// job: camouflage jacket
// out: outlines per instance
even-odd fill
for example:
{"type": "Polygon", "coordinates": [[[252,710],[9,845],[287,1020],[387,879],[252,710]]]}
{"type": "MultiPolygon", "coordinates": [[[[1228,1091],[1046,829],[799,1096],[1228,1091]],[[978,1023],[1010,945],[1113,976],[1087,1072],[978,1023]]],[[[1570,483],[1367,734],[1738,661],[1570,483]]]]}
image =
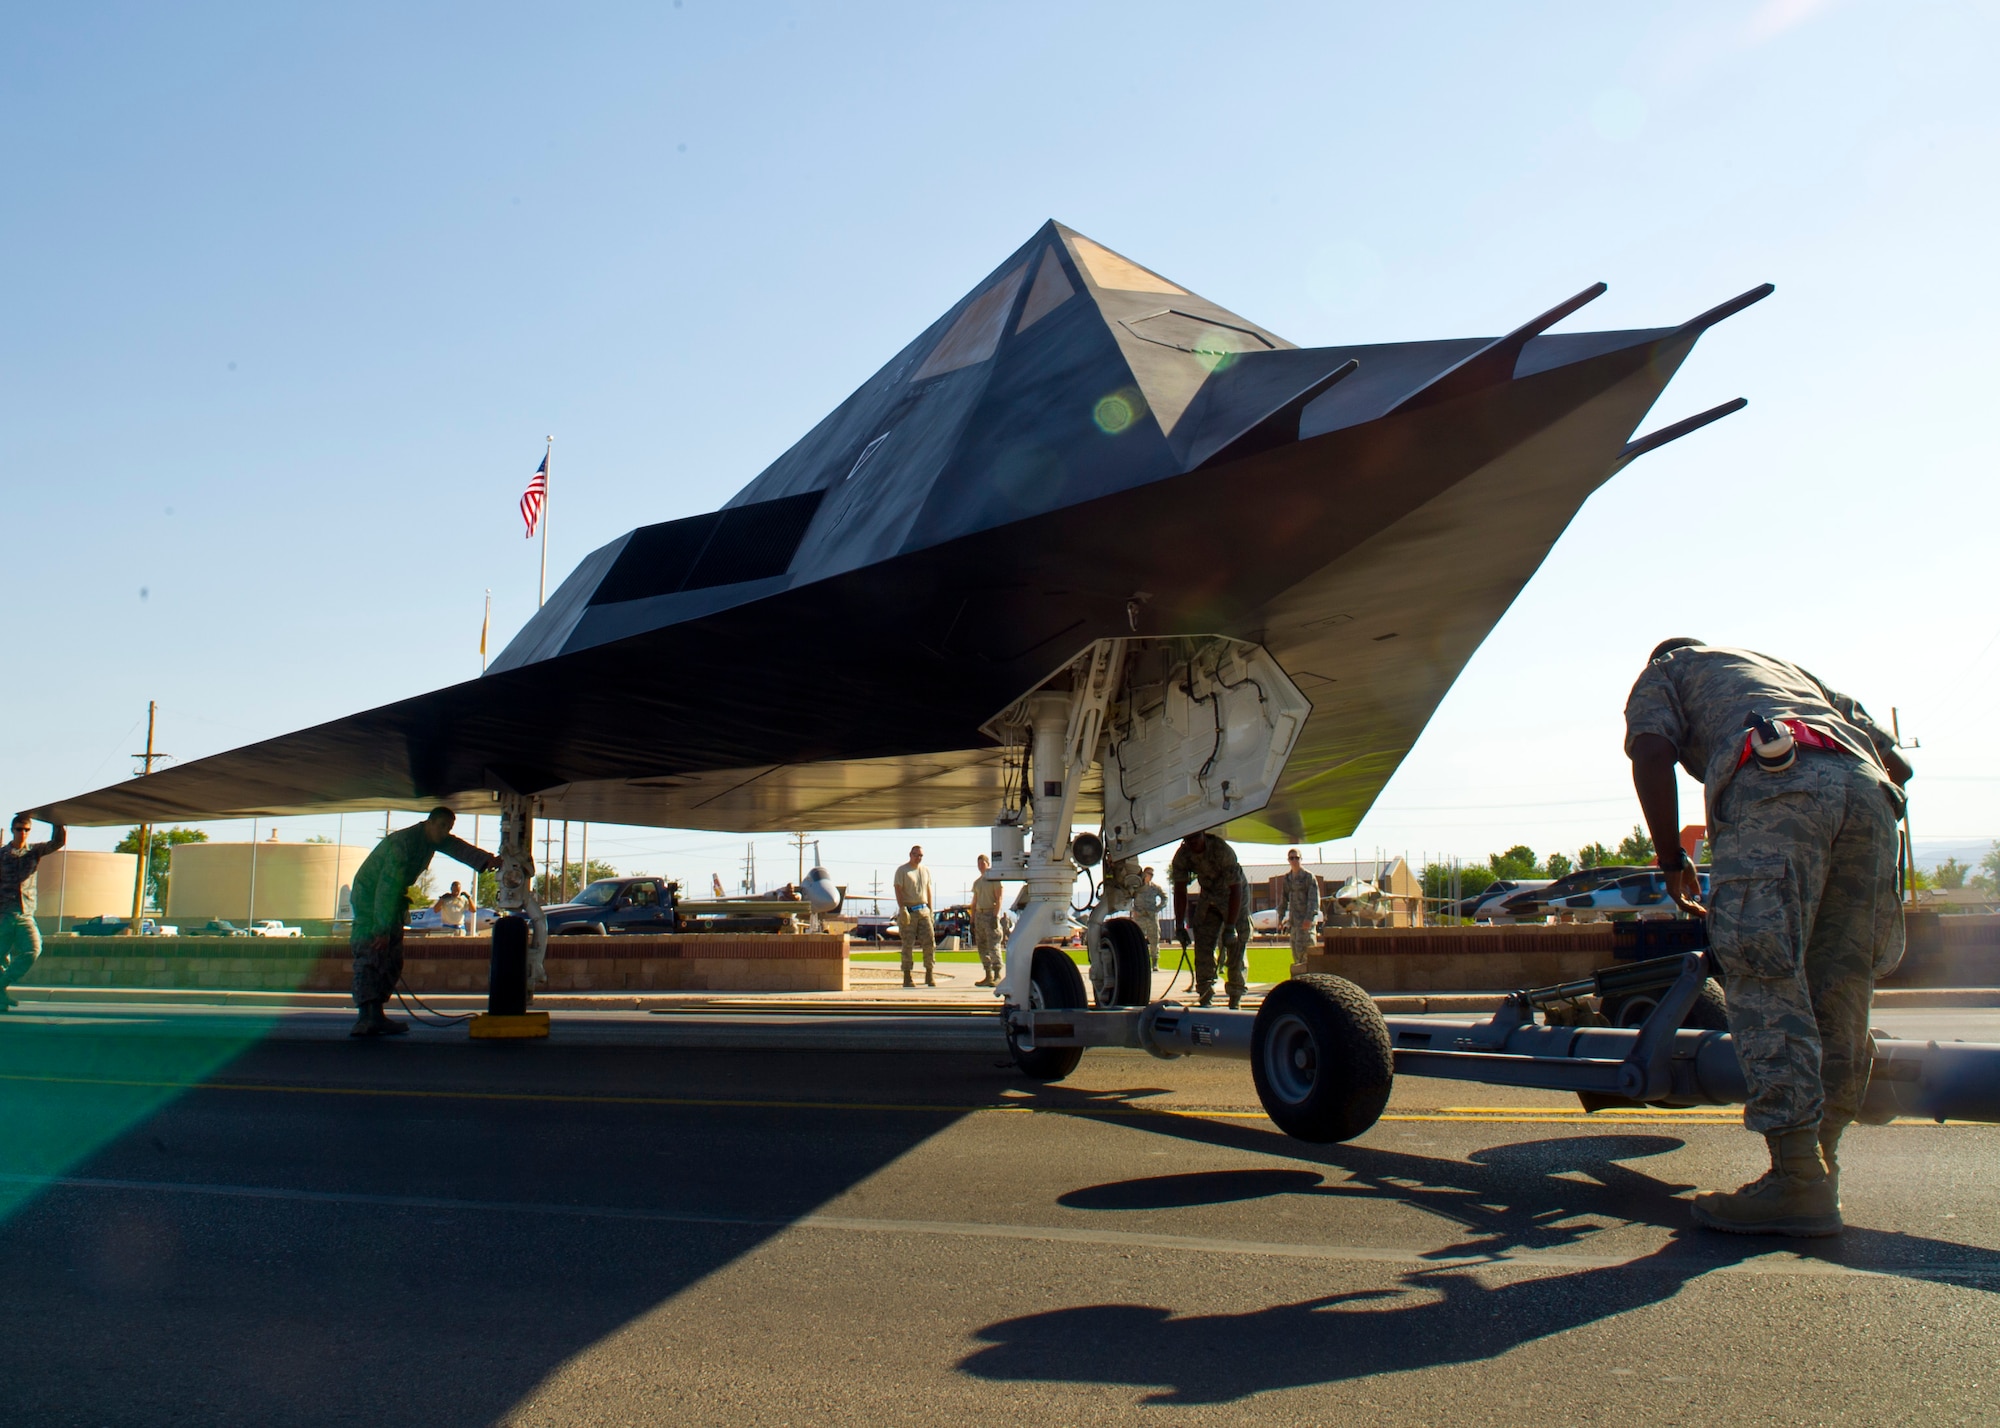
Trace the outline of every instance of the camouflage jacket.
{"type": "MultiPolygon", "coordinates": [[[[1228,844],[1212,833],[1205,837],[1203,850],[1197,856],[1185,842],[1178,847],[1171,862],[1168,881],[1175,888],[1184,890],[1191,879],[1199,882],[1201,897],[1226,908],[1229,889],[1233,886],[1242,887],[1247,895],[1247,881],[1238,857],[1228,844]]],[[[1245,912],[1248,906],[1246,895],[1243,905],[1245,912]]]]}
{"type": "Polygon", "coordinates": [[[396,831],[382,839],[357,870],[352,885],[352,898],[357,907],[382,889],[392,889],[399,894],[417,880],[428,867],[436,854],[442,853],[478,871],[483,871],[497,863],[492,855],[450,834],[439,844],[430,843],[424,824],[419,823],[396,831]]]}
{"type": "Polygon", "coordinates": [[[1308,923],[1318,916],[1320,911],[1320,892],[1318,879],[1303,868],[1295,872],[1288,870],[1280,882],[1278,909],[1282,918],[1301,923],[1308,923]]]}
{"type": "Polygon", "coordinates": [[[1635,683],[1626,703],[1626,753],[1640,734],[1659,734],[1674,745],[1683,768],[1704,785],[1710,822],[1740,763],[1745,743],[1746,715],[1753,710],[1773,719],[1794,717],[1862,760],[1888,792],[1900,814],[1903,796],[1886,773],[1886,751],[1894,746],[1891,736],[1853,698],[1835,691],[1798,666],[1749,651],[1694,646],[1675,649],[1648,664],[1635,683]]]}

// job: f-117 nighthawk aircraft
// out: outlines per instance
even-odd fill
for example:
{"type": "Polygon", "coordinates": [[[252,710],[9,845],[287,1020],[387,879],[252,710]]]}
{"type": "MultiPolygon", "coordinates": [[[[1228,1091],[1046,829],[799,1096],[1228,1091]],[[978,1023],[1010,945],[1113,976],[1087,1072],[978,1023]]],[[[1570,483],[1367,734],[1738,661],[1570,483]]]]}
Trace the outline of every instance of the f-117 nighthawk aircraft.
{"type": "Polygon", "coordinates": [[[1352,831],[1462,668],[1589,494],[1636,455],[1741,405],[1734,402],[1632,443],[1631,434],[1706,328],[1771,291],[1763,286],[1677,327],[1554,335],[1546,331],[1604,290],[1594,286],[1502,337],[1304,349],[1057,223],[1048,223],[719,511],[637,528],[586,556],[483,677],[59,802],[43,811],[75,824],[432,806],[487,812],[510,795],[553,817],[737,831],[970,825],[1022,813],[1025,698],[1107,648],[1119,664],[1108,730],[1156,713],[1201,751],[1195,766],[1134,787],[1145,754],[1127,728],[1105,775],[1095,747],[1081,749],[1070,814],[1103,811],[1114,848],[1203,816],[1235,838],[1328,841],[1352,831]],[[877,631],[896,654],[890,670],[799,662],[784,655],[821,628],[877,631]],[[1247,696],[1267,734],[1254,758],[1229,720],[1247,696]],[[1241,686],[1249,662],[1279,671],[1241,686]]]}

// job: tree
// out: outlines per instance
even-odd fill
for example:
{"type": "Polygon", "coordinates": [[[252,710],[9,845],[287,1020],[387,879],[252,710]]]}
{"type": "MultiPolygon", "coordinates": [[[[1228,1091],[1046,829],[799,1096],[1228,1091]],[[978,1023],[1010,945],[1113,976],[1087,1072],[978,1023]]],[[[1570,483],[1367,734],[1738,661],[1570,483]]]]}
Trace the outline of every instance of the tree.
{"type": "Polygon", "coordinates": [[[1972,877],[1971,882],[1974,887],[1990,896],[2000,896],[2000,841],[1995,841],[1980,862],[1980,873],[1972,877]]]}
{"type": "Polygon", "coordinates": [[[1965,887],[1967,877],[1972,871],[1970,865],[1962,864],[1954,857],[1949,857],[1932,870],[1931,876],[1937,887],[1947,890],[1958,890],[1965,887]]]}
{"type": "MultiPolygon", "coordinates": [[[[536,900],[546,906],[562,902],[565,884],[571,897],[591,882],[620,876],[614,866],[602,860],[592,858],[587,866],[575,860],[568,862],[560,874],[553,867],[535,877],[536,900]]],[[[483,905],[488,881],[494,875],[482,873],[480,885],[483,905]]],[[[497,897],[497,880],[493,885],[497,897]]]]}
{"type": "Polygon", "coordinates": [[[1573,864],[1568,857],[1560,853],[1550,853],[1544,869],[1545,876],[1551,879],[1559,879],[1569,874],[1573,869],[1573,864]]]}
{"type": "Polygon", "coordinates": [[[1534,851],[1525,845],[1515,845],[1502,853],[1489,854],[1489,862],[1495,878],[1518,879],[1534,878],[1538,872],[1538,863],[1534,851]]]}
{"type": "Polygon", "coordinates": [[[1617,850],[1617,857],[1620,864],[1634,866],[1643,866],[1651,863],[1657,855],[1653,840],[1639,826],[1635,825],[1630,836],[1622,840],[1617,850]]]}
{"type": "MultiPolygon", "coordinates": [[[[179,826],[153,830],[148,840],[147,899],[151,905],[164,911],[167,905],[168,881],[172,848],[177,845],[209,841],[205,831],[179,826]]],[[[135,827],[116,846],[113,851],[137,855],[139,851],[139,829],[135,827]]]]}
{"type": "Polygon", "coordinates": [[[1590,843],[1578,850],[1577,862],[1581,868],[1590,869],[1615,865],[1615,855],[1602,841],[1590,843]]]}

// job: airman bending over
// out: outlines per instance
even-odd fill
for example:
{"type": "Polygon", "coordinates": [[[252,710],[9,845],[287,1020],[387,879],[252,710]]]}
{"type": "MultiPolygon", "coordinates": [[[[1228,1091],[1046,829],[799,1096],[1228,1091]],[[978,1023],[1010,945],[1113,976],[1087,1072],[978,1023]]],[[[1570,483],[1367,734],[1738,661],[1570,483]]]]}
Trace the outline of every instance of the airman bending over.
{"type": "Polygon", "coordinates": [[[1911,769],[1863,707],[1797,666],[1749,651],[1714,648],[1684,637],[1657,645],[1628,698],[1626,747],[1639,797],[1672,898],[1690,913],[1707,916],[1710,951],[1725,976],[1730,1032],[1748,1088],[1744,1124],[1767,1139],[1771,1171],[1736,1192],[1697,1195],[1692,1214],[1706,1228],[1742,1233],[1814,1236],[1840,1233],[1837,1142],[1862,1105],[1873,1059],[1868,1020],[1875,981],[1899,965],[1905,930],[1897,894],[1898,828],[1911,769]],[[1713,858],[1709,906],[1702,908],[1699,875],[1679,839],[1675,762],[1704,784],[1713,858]]]}
{"type": "Polygon", "coordinates": [[[1185,836],[1170,865],[1169,880],[1172,885],[1177,932],[1184,949],[1192,932],[1195,954],[1195,986],[1200,1006],[1211,1005],[1216,971],[1216,949],[1220,942],[1226,965],[1225,987],[1230,1007],[1238,1007],[1247,988],[1248,896],[1247,882],[1238,857],[1227,843],[1210,833],[1198,832],[1185,836]],[[1201,887],[1190,919],[1187,889],[1192,878],[1201,887]]]}
{"type": "Polygon", "coordinates": [[[437,807],[422,822],[391,833],[381,840],[357,871],[351,888],[352,922],[353,996],[360,1013],[350,1035],[360,1037],[407,1034],[407,1025],[387,1019],[383,1007],[401,979],[408,888],[421,877],[439,850],[481,873],[498,865],[498,858],[451,835],[456,816],[449,808],[437,807]]]}

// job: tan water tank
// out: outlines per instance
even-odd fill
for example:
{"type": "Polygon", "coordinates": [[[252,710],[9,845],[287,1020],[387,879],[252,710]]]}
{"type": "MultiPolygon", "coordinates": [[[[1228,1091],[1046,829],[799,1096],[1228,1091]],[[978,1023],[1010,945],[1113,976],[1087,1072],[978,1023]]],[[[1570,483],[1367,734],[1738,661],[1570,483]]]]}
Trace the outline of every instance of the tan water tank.
{"type": "MultiPolygon", "coordinates": [[[[254,919],[321,920],[349,917],[348,892],[356,870],[372,849],[352,845],[263,841],[254,845],[255,880],[254,919]]],[[[205,842],[176,844],[172,850],[168,886],[168,918],[187,931],[213,918],[242,925],[253,916],[250,883],[253,844],[205,842]]]]}
{"type": "Polygon", "coordinates": [[[130,917],[137,872],[137,854],[64,849],[40,860],[36,875],[36,917],[44,921],[60,917],[65,930],[77,920],[103,915],[130,917]]]}

